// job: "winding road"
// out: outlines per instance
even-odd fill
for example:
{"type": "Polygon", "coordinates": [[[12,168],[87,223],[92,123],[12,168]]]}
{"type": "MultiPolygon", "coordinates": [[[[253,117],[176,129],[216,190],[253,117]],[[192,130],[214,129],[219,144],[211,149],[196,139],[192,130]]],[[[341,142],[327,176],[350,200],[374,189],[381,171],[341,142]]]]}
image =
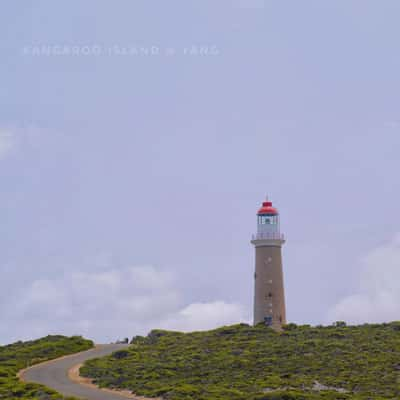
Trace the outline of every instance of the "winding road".
{"type": "Polygon", "coordinates": [[[74,370],[79,371],[78,367],[87,360],[108,355],[115,351],[120,350],[127,347],[128,345],[112,344],[110,345],[99,345],[90,350],[76,354],[64,357],[41,364],[36,365],[23,371],[19,375],[20,379],[26,382],[32,382],[42,384],[53,389],[66,396],[72,396],[89,400],[120,400],[125,398],[141,399],[141,397],[130,396],[125,393],[121,393],[99,389],[83,381],[79,383],[71,379],[74,370]]]}

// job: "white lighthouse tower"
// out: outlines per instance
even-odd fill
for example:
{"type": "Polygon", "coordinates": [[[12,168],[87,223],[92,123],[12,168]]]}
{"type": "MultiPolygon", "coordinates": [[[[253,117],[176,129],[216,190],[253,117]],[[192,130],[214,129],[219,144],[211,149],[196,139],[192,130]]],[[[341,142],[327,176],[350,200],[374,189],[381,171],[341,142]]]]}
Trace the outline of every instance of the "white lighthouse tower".
{"type": "Polygon", "coordinates": [[[285,241],[283,236],[280,231],[280,223],[278,210],[272,206],[272,202],[268,201],[263,202],[257,214],[257,233],[253,235],[251,243],[255,246],[255,281],[254,304],[254,325],[262,322],[276,329],[280,329],[286,322],[286,313],[281,249],[285,241]]]}

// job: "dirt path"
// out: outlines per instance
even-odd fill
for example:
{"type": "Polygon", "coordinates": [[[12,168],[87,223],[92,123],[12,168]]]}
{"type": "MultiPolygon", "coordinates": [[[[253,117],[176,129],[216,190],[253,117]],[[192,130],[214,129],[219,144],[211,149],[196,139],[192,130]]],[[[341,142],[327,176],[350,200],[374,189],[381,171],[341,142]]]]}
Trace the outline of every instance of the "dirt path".
{"type": "MultiPolygon", "coordinates": [[[[99,389],[98,386],[93,383],[92,379],[84,377],[82,377],[79,373],[80,368],[82,367],[83,363],[81,363],[71,368],[68,372],[68,376],[70,380],[76,383],[92,389],[99,389]]],[[[139,400],[161,400],[159,399],[149,399],[145,397],[134,395],[130,391],[126,390],[113,390],[104,388],[100,390],[110,393],[117,394],[122,397],[139,400]]]]}

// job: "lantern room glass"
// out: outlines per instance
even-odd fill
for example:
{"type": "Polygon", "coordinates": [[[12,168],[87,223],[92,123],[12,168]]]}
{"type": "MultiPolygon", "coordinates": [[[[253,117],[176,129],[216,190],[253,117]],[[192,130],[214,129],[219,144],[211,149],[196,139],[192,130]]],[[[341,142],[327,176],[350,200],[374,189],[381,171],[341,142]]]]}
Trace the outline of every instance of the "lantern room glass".
{"type": "Polygon", "coordinates": [[[259,215],[258,218],[258,224],[261,225],[277,225],[278,223],[278,216],[276,215],[259,215]]]}

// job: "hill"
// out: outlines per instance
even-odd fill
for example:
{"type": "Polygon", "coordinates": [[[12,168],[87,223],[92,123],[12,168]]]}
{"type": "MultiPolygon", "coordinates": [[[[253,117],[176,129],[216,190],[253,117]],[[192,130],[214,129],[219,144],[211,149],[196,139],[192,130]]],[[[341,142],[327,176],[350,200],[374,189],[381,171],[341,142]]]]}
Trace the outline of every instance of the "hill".
{"type": "Polygon", "coordinates": [[[101,387],[128,389],[137,394],[153,397],[159,396],[171,400],[250,400],[286,400],[297,399],[310,400],[357,399],[361,400],[400,399],[400,322],[376,325],[346,326],[342,323],[326,327],[318,327],[287,325],[281,333],[261,325],[254,327],[242,324],[204,332],[184,333],[154,330],[146,337],[135,336],[129,349],[117,352],[108,357],[89,361],[81,368],[81,374],[94,379],[101,387]]]}
{"type": "Polygon", "coordinates": [[[52,390],[36,384],[27,384],[20,382],[16,376],[17,372],[27,366],[53,359],[69,354],[76,353],[93,347],[93,342],[79,337],[50,336],[37,340],[25,342],[18,342],[5,346],[0,346],[0,399],[14,400],[17,399],[26,400],[30,399],[41,400],[54,400],[63,399],[63,397],[52,390]]]}

